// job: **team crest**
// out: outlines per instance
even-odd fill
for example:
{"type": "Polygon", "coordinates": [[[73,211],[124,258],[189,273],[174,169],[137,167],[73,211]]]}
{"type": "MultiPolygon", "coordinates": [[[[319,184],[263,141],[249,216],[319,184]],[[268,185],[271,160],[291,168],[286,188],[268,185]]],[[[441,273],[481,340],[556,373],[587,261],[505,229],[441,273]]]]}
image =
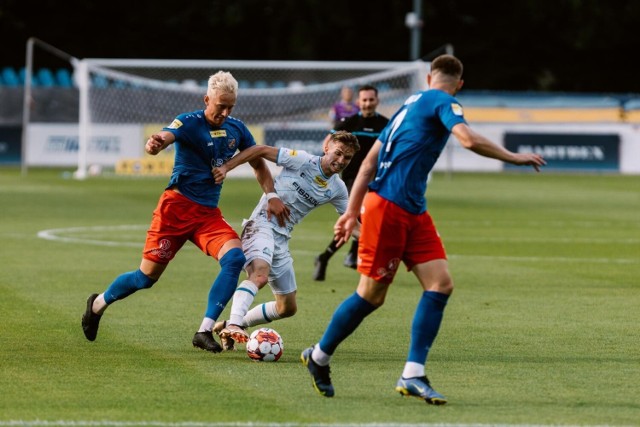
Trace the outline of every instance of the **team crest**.
{"type": "Polygon", "coordinates": [[[172,123],[167,127],[170,129],[176,129],[180,128],[183,124],[180,120],[176,119],[174,119],[172,123]]]}
{"type": "Polygon", "coordinates": [[[320,187],[325,188],[327,187],[327,181],[320,176],[316,175],[318,176],[315,176],[314,180],[320,187]]]}
{"type": "Polygon", "coordinates": [[[235,139],[230,139],[228,143],[228,148],[231,149],[235,150],[237,144],[235,139]]]}
{"type": "Polygon", "coordinates": [[[451,105],[452,111],[455,115],[460,116],[464,115],[463,114],[463,110],[461,105],[456,103],[452,103],[451,105]]]}

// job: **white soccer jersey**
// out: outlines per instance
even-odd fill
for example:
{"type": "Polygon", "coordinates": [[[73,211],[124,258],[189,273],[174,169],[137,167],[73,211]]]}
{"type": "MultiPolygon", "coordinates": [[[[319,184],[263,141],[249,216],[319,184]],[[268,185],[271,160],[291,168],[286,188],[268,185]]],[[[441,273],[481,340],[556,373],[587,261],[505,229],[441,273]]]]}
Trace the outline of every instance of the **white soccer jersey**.
{"type": "MultiPolygon", "coordinates": [[[[291,215],[285,227],[280,227],[274,215],[271,219],[271,223],[275,231],[290,238],[290,234],[294,226],[302,220],[312,209],[327,203],[331,203],[340,215],[346,211],[349,196],[346,186],[337,173],[328,178],[322,171],[320,165],[320,156],[312,155],[304,151],[293,150],[280,147],[276,164],[283,167],[279,175],[275,178],[274,183],[277,194],[290,209],[291,215]]],[[[250,217],[255,220],[266,219],[267,198],[264,194],[250,217]]]]}

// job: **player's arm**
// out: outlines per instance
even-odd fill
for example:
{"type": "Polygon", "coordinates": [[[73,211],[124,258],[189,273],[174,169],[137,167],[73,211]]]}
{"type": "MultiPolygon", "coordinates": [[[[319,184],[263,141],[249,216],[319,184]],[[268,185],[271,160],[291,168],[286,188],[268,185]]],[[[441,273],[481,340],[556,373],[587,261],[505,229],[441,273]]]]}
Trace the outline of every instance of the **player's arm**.
{"type": "Polygon", "coordinates": [[[492,142],[472,129],[465,123],[458,123],[452,129],[452,133],[460,143],[464,147],[482,156],[492,158],[516,165],[526,165],[533,166],[535,170],[539,172],[541,166],[545,166],[546,162],[540,155],[532,153],[515,153],[506,149],[502,146],[492,142]]]}
{"type": "Polygon", "coordinates": [[[346,212],[341,215],[334,226],[334,230],[335,240],[341,245],[347,242],[354,231],[358,224],[358,218],[363,200],[368,190],[368,184],[374,179],[377,169],[378,155],[382,146],[381,140],[377,140],[374,144],[363,161],[360,167],[351,189],[349,201],[346,212]]]}
{"type": "Polygon", "coordinates": [[[145,145],[145,152],[151,155],[157,155],[157,154],[175,141],[175,136],[173,133],[166,131],[161,131],[157,133],[150,136],[145,145]]]}
{"type": "MultiPolygon", "coordinates": [[[[254,170],[254,173],[264,193],[267,194],[267,218],[271,219],[271,215],[275,215],[278,223],[282,227],[286,226],[286,221],[290,214],[290,210],[278,196],[275,190],[273,178],[269,168],[263,157],[259,157],[247,160],[254,170]]],[[[252,147],[243,151],[239,154],[254,148],[252,147]]],[[[232,161],[237,155],[231,159],[232,161]]],[[[268,148],[275,148],[273,147],[265,147],[268,148]]],[[[277,148],[276,150],[276,157],[277,155],[277,148]]]]}
{"type": "Polygon", "coordinates": [[[216,183],[221,183],[225,178],[227,173],[241,164],[249,162],[252,167],[256,170],[256,166],[264,165],[265,169],[267,167],[262,158],[274,162],[276,162],[279,150],[278,148],[264,145],[255,145],[241,151],[222,165],[213,169],[212,172],[216,183]]]}

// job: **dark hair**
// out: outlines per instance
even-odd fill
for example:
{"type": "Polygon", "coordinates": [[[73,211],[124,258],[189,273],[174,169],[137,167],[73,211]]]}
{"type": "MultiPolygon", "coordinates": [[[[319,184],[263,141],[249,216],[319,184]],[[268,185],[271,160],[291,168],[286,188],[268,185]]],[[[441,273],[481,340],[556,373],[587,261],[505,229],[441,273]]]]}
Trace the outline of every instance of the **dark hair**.
{"type": "Polygon", "coordinates": [[[449,76],[457,78],[461,78],[463,71],[463,65],[461,61],[457,58],[452,55],[444,54],[437,57],[432,61],[431,65],[431,69],[432,73],[439,72],[449,76]]]}
{"type": "Polygon", "coordinates": [[[375,92],[376,98],[378,95],[378,90],[375,86],[368,84],[364,84],[366,85],[363,85],[358,88],[358,93],[362,92],[360,91],[372,90],[375,92]]]}
{"type": "Polygon", "coordinates": [[[343,130],[338,130],[331,134],[330,140],[335,142],[339,142],[345,145],[345,146],[353,148],[355,152],[360,151],[360,146],[357,137],[353,134],[347,131],[343,130]]]}

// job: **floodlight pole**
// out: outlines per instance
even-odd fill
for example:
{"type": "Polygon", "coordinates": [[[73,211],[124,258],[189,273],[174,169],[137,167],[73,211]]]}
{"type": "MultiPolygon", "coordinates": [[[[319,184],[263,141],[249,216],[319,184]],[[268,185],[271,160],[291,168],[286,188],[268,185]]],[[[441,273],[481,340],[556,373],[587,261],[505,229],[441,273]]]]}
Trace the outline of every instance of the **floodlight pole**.
{"type": "Polygon", "coordinates": [[[422,15],[422,0],[413,0],[413,11],[408,13],[405,18],[405,24],[411,31],[410,58],[412,60],[417,60],[421,57],[420,53],[421,47],[421,37],[423,24],[422,15]]]}

